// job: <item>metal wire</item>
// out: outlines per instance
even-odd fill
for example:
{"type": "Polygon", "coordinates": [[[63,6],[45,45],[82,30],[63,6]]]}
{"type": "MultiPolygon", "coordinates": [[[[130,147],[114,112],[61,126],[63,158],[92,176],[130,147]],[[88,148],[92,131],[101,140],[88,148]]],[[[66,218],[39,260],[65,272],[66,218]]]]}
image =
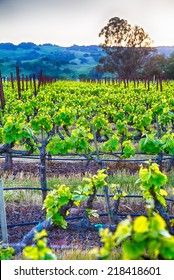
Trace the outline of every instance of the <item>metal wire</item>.
{"type": "MultiPolygon", "coordinates": [[[[6,188],[2,189],[5,191],[12,190],[35,190],[46,191],[50,191],[54,189],[52,188],[48,188],[42,189],[44,188],[28,187],[14,187],[10,188],[6,188]]],[[[132,194],[134,195],[126,195],[123,197],[121,198],[143,198],[143,196],[142,195],[138,195],[132,194]]],[[[96,194],[97,197],[105,197],[105,195],[103,194],[96,194]]],[[[168,198],[166,198],[167,201],[174,202],[174,199],[168,198]]],[[[109,197],[114,197],[114,195],[110,194],[109,197]]]]}
{"type": "MultiPolygon", "coordinates": [[[[25,226],[36,225],[43,222],[43,220],[38,220],[40,221],[37,221],[22,223],[8,224],[7,226],[8,228],[17,227],[21,227],[25,226]]],[[[124,217],[130,216],[133,217],[138,217],[142,215],[144,216],[148,216],[147,215],[143,213],[143,214],[138,213],[136,214],[128,212],[129,213],[117,213],[117,216],[124,217]]],[[[65,218],[66,221],[79,220],[83,219],[85,217],[83,216],[76,216],[72,217],[69,217],[65,218]]],[[[107,211],[106,213],[100,213],[99,216],[102,217],[108,216],[108,215],[107,211]]],[[[174,215],[169,215],[169,218],[172,219],[174,218],[174,215]]],[[[1,225],[0,227],[1,229],[1,225]]]]}
{"type": "MultiPolygon", "coordinates": [[[[51,161],[67,161],[67,159],[73,161],[87,161],[90,159],[91,161],[95,161],[95,159],[93,158],[89,158],[92,156],[96,156],[96,153],[93,153],[89,156],[87,156],[79,154],[71,153],[62,156],[58,155],[56,155],[53,157],[51,157],[47,156],[46,160],[51,161]],[[77,156],[79,157],[74,157],[77,156]]],[[[150,160],[148,159],[150,158],[147,158],[143,159],[102,159],[102,161],[107,162],[142,162],[150,160]]],[[[18,158],[32,159],[40,160],[40,156],[39,154],[35,154],[35,155],[26,156],[18,155],[12,155],[12,158],[18,158]]],[[[98,154],[102,155],[119,156],[123,154],[120,152],[116,152],[118,153],[100,153],[98,154]]],[[[171,159],[172,155],[169,155],[168,154],[166,158],[164,154],[162,161],[171,159]]],[[[138,152],[134,154],[137,155],[145,155],[145,153],[138,152]]],[[[153,161],[154,161],[158,160],[155,158],[150,159],[153,161]]],[[[3,158],[5,158],[5,156],[1,155],[0,157],[3,158]]],[[[154,155],[149,155],[150,157],[153,156],[154,158],[154,155]]]]}

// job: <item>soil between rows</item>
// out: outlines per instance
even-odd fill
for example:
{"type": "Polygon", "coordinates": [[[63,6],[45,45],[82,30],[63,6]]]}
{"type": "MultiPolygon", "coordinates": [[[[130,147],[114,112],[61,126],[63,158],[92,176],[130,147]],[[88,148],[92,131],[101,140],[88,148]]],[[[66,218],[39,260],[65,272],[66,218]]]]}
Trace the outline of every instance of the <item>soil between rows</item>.
{"type": "MultiPolygon", "coordinates": [[[[72,174],[83,174],[87,171],[91,173],[96,173],[97,171],[100,167],[100,165],[94,162],[90,163],[87,170],[86,170],[85,165],[86,167],[86,162],[84,161],[66,161],[62,162],[58,161],[48,161],[46,171],[47,169],[47,176],[49,177],[63,175],[68,176],[72,174]]],[[[21,172],[25,175],[29,174],[38,175],[39,173],[39,162],[37,161],[33,162],[23,161],[18,161],[14,160],[12,166],[10,166],[9,173],[13,174],[14,176],[21,172]]],[[[140,167],[140,163],[138,162],[125,162],[120,161],[116,162],[109,162],[105,163],[105,164],[109,171],[109,175],[117,171],[118,170],[124,170],[129,171],[130,174],[134,174],[138,171],[140,167]]],[[[4,164],[1,160],[0,165],[1,174],[3,174],[3,166],[4,164]]]]}
{"type": "MultiPolygon", "coordinates": [[[[97,231],[77,231],[67,230],[61,229],[55,226],[52,230],[47,232],[48,234],[48,243],[52,246],[77,246],[82,249],[90,248],[96,246],[100,245],[100,239],[97,231]]],[[[42,206],[35,205],[29,206],[31,205],[17,204],[14,203],[6,205],[7,224],[15,224],[31,222],[40,222],[45,219],[45,215],[42,209],[42,206]]],[[[34,225],[29,225],[25,226],[8,227],[8,238],[9,243],[16,243],[21,242],[24,236],[31,230],[34,225]]],[[[142,206],[142,201],[139,200],[138,202],[130,203],[129,205],[125,204],[120,205],[119,212],[121,213],[125,213],[129,212],[134,214],[145,213],[145,208],[143,204],[142,206]]],[[[93,218],[90,223],[101,224],[109,224],[108,216],[104,217],[100,217],[100,219],[93,218]]],[[[80,213],[71,214],[67,217],[75,217],[83,215],[83,208],[80,213]]],[[[100,213],[104,213],[106,210],[98,204],[95,208],[99,210],[100,213]]],[[[77,219],[72,222],[79,220],[77,219]]]]}

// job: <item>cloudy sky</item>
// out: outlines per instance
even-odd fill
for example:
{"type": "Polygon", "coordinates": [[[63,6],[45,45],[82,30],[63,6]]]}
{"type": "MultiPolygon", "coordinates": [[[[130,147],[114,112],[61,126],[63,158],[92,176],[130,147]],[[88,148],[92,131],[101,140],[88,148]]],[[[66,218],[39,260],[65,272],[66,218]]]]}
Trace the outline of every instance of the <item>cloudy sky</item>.
{"type": "Polygon", "coordinates": [[[97,44],[102,41],[98,36],[99,32],[108,22],[110,18],[117,17],[125,19],[131,24],[141,26],[150,36],[154,41],[154,45],[174,45],[174,0],[0,0],[0,43],[5,42],[11,42],[15,44],[22,42],[33,42],[37,44],[50,43],[62,46],[69,46],[74,44],[85,45],[97,44]]]}

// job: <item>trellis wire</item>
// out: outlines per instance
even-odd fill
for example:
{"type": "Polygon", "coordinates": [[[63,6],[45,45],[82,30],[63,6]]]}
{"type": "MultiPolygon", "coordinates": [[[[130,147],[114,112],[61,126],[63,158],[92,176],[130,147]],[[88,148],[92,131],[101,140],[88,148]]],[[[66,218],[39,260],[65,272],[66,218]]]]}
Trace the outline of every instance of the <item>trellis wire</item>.
{"type": "MultiPolygon", "coordinates": [[[[42,191],[42,188],[26,187],[13,187],[11,188],[6,188],[2,189],[5,191],[14,190],[38,190],[42,191]]],[[[7,226],[8,228],[12,227],[21,226],[36,225],[41,222],[40,220],[38,221],[36,221],[24,223],[8,224],[7,226]]],[[[120,216],[125,217],[129,215],[130,216],[135,217],[143,215],[141,214],[139,213],[135,214],[131,213],[127,212],[129,213],[117,213],[117,216],[120,216]]],[[[73,220],[82,219],[85,217],[81,216],[76,216],[72,217],[66,218],[64,219],[68,221],[73,220]]],[[[134,195],[127,195],[122,198],[143,198],[143,196],[142,195],[138,195],[132,194],[134,195]]],[[[108,216],[108,212],[104,213],[100,213],[99,216],[108,216]]],[[[165,199],[170,202],[174,202],[174,199],[168,198],[165,199]]],[[[101,197],[105,197],[105,195],[103,194],[98,194],[95,196],[101,197]]],[[[109,194],[109,197],[113,197],[115,195],[109,194]]],[[[47,188],[46,190],[50,191],[52,190],[51,188],[49,189],[47,188]]],[[[174,216],[168,216],[172,219],[174,218],[174,216]]],[[[143,214],[144,215],[146,216],[147,215],[143,214]]]]}
{"type": "MultiPolygon", "coordinates": [[[[73,161],[87,161],[94,162],[97,160],[94,158],[88,158],[88,156],[85,157],[84,155],[76,154],[68,154],[63,156],[57,155],[56,155],[53,157],[51,157],[47,156],[46,160],[49,161],[68,161],[66,160],[73,161]],[[74,157],[77,156],[79,157],[74,157]]],[[[150,158],[152,162],[157,162],[157,157],[154,157],[154,155],[149,155],[149,158],[135,159],[119,159],[121,158],[115,159],[111,159],[102,158],[101,161],[104,162],[135,162],[139,163],[149,161],[150,158]]],[[[39,155],[21,156],[23,155],[12,155],[12,159],[15,158],[20,159],[39,160],[41,160],[40,159],[39,155]]],[[[162,161],[166,161],[169,160],[169,161],[173,160],[173,156],[171,155],[163,155],[162,160],[162,161]]],[[[101,153],[99,154],[105,156],[103,155],[118,156],[122,154],[120,153],[101,153]]],[[[135,155],[146,155],[143,153],[135,153],[135,155]]],[[[0,158],[5,158],[5,156],[4,155],[0,155],[0,158]]],[[[96,156],[96,154],[95,153],[90,156],[96,156]]]]}
{"type": "MultiPolygon", "coordinates": [[[[31,187],[12,187],[10,188],[6,188],[2,189],[7,191],[10,190],[42,190],[40,191],[44,190],[41,188],[31,187]]],[[[136,195],[132,194],[134,195],[127,195],[121,198],[143,198],[143,196],[141,195],[136,195]]],[[[96,194],[96,196],[100,197],[104,197],[106,195],[102,194],[96,194]]],[[[174,202],[174,199],[168,198],[165,199],[168,201],[174,202]]],[[[48,188],[44,189],[45,190],[50,191],[54,189],[52,188],[48,188]]],[[[114,197],[114,195],[110,194],[109,197],[114,197]]]]}
{"type": "MultiPolygon", "coordinates": [[[[8,228],[19,227],[25,226],[36,225],[42,222],[44,220],[40,220],[38,221],[28,222],[24,223],[8,224],[7,225],[8,228]]],[[[138,214],[131,213],[127,212],[129,213],[117,213],[117,216],[124,217],[130,216],[133,217],[138,217],[142,215],[145,216],[147,216],[147,214],[140,214],[136,213],[138,214]]],[[[66,221],[79,220],[83,219],[85,217],[83,216],[75,216],[73,217],[65,218],[66,221]]],[[[108,216],[108,213],[106,212],[104,213],[100,213],[99,216],[102,217],[108,216]]],[[[173,219],[174,217],[174,215],[169,215],[170,219],[173,219]]],[[[0,227],[1,229],[1,225],[0,227]]]]}

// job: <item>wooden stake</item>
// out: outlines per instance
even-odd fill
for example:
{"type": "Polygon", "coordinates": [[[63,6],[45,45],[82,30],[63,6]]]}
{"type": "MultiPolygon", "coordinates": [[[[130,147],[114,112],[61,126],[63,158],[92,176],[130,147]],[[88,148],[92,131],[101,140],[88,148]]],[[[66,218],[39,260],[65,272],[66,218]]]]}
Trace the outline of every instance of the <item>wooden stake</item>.
{"type": "Polygon", "coordinates": [[[19,101],[21,98],[21,92],[20,83],[20,79],[19,68],[20,67],[16,66],[16,77],[17,81],[18,93],[18,97],[19,101]]]}
{"type": "Polygon", "coordinates": [[[28,76],[26,76],[26,92],[28,89],[28,76]]]}
{"type": "Polygon", "coordinates": [[[36,83],[36,78],[35,74],[33,74],[33,78],[34,90],[34,96],[38,95],[37,94],[36,83]]]}
{"type": "Polygon", "coordinates": [[[22,74],[22,91],[24,91],[24,74],[22,74]]]}
{"type": "Polygon", "coordinates": [[[13,73],[12,72],[10,73],[11,81],[12,89],[14,89],[14,82],[13,73]]]}
{"type": "Polygon", "coordinates": [[[3,190],[2,179],[0,179],[0,209],[1,223],[2,239],[3,243],[8,244],[8,235],[7,230],[6,215],[5,209],[4,198],[3,190]]]}
{"type": "Polygon", "coordinates": [[[39,89],[43,81],[41,80],[43,80],[42,71],[43,70],[40,70],[38,80],[38,89],[39,89]]]}
{"type": "Polygon", "coordinates": [[[1,73],[0,74],[0,96],[1,106],[2,112],[4,110],[5,106],[5,101],[3,87],[1,73]]]}

